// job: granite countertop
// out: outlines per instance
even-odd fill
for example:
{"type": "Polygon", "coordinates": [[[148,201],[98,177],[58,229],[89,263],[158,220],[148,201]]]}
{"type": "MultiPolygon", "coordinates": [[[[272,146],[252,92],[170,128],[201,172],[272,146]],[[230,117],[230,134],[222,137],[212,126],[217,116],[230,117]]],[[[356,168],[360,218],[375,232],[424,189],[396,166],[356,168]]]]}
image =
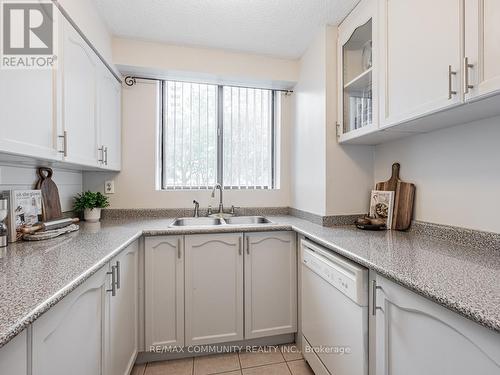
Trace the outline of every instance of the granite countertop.
{"type": "Polygon", "coordinates": [[[269,216],[274,224],[254,225],[241,225],[198,228],[168,228],[174,218],[136,218],[107,220],[94,224],[82,223],[79,231],[50,240],[38,242],[21,242],[9,245],[0,255],[0,347],[4,345],[66,295],[87,279],[127,246],[142,235],[155,235],[282,230],[293,230],[342,255],[381,274],[414,291],[490,329],[500,332],[500,251],[496,249],[470,247],[417,233],[406,233],[390,231],[376,232],[361,231],[351,226],[325,227],[291,216],[269,216]]]}

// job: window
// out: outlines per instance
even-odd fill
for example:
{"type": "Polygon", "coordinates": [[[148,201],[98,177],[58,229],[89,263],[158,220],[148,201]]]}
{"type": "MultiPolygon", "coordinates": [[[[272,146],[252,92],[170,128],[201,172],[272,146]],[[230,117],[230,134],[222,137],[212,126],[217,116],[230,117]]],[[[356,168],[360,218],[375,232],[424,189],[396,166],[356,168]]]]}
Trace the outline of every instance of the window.
{"type": "Polygon", "coordinates": [[[276,94],[273,90],[170,81],[163,81],[161,85],[161,146],[160,171],[162,189],[208,189],[218,182],[227,189],[275,189],[275,98],[276,94]]]}

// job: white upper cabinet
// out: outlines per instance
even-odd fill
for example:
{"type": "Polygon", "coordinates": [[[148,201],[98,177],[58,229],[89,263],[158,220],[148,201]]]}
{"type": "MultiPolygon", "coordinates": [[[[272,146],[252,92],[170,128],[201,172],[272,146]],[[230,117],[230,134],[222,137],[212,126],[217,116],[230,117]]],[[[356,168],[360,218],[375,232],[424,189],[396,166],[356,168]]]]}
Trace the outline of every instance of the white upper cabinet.
{"type": "Polygon", "coordinates": [[[97,139],[98,135],[97,120],[97,96],[98,58],[89,46],[65,19],[61,27],[63,35],[62,52],[62,102],[64,133],[60,135],[66,137],[62,146],[65,152],[64,160],[77,164],[89,166],[98,166],[98,146],[97,139]]]}
{"type": "Polygon", "coordinates": [[[150,346],[163,345],[184,347],[184,256],[182,236],[166,236],[164,237],[146,237],[145,242],[145,339],[146,351],[150,346]]]}
{"type": "Polygon", "coordinates": [[[101,63],[98,73],[98,127],[99,131],[98,154],[98,160],[102,168],[113,170],[120,170],[121,166],[121,85],[105,66],[101,63]]]}
{"type": "Polygon", "coordinates": [[[463,22],[462,0],[418,0],[380,0],[380,56],[381,64],[384,68],[380,70],[380,127],[388,127],[426,115],[461,103],[463,95],[461,88],[462,66],[462,38],[463,22]]]}
{"type": "Polygon", "coordinates": [[[0,111],[1,115],[0,126],[0,151],[16,155],[22,155],[51,160],[60,159],[61,157],[56,148],[57,143],[56,92],[56,70],[43,70],[27,69],[17,70],[0,69],[0,111]]]}
{"type": "Polygon", "coordinates": [[[245,233],[245,339],[255,338],[297,332],[297,264],[295,232],[266,232],[264,233],[245,233]]]}
{"type": "Polygon", "coordinates": [[[464,84],[465,100],[470,100],[500,91],[500,2],[497,0],[465,0],[465,48],[464,71],[465,75],[464,84]]]}
{"type": "Polygon", "coordinates": [[[499,346],[500,334],[483,327],[380,276],[376,276],[377,291],[375,300],[376,306],[376,319],[375,336],[370,330],[371,338],[374,342],[375,353],[371,353],[369,357],[375,357],[376,368],[375,375],[397,374],[414,375],[442,375],[446,374],[461,375],[479,374],[484,375],[496,375],[500,373],[500,355],[499,346]]]}
{"type": "Polygon", "coordinates": [[[33,69],[13,70],[0,69],[0,110],[2,114],[0,138],[0,153],[31,157],[37,159],[66,162],[84,167],[108,169],[118,171],[121,167],[121,85],[93,49],[63,15],[56,11],[56,16],[59,20],[57,63],[54,69],[39,70],[33,69]]]}
{"type": "Polygon", "coordinates": [[[243,248],[242,244],[243,234],[229,234],[185,235],[185,345],[209,344],[243,340],[243,248]]]}
{"type": "Polygon", "coordinates": [[[339,27],[338,60],[339,101],[338,122],[339,143],[352,138],[375,131],[378,127],[378,27],[377,4],[376,0],[363,0],[343,22],[339,27]]]}

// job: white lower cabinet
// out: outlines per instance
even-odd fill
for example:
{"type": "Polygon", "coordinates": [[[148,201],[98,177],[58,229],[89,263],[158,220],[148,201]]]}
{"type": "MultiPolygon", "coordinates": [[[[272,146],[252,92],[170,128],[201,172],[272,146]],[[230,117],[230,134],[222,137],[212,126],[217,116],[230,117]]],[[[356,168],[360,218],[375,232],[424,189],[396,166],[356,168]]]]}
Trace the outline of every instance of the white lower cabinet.
{"type": "Polygon", "coordinates": [[[264,233],[251,233],[245,234],[245,264],[244,268],[245,282],[245,338],[248,339],[297,332],[297,264],[295,232],[266,232],[264,233]]]}
{"type": "Polygon", "coordinates": [[[192,235],[185,237],[185,345],[209,344],[239,340],[243,339],[243,234],[228,234],[192,235]]]}
{"type": "Polygon", "coordinates": [[[500,373],[500,335],[461,316],[378,275],[375,278],[377,289],[376,296],[375,335],[371,330],[371,348],[375,350],[375,375],[397,374],[414,375],[468,375],[472,374],[495,375],[500,373]]]}
{"type": "Polygon", "coordinates": [[[124,375],[129,374],[137,353],[138,331],[137,323],[138,305],[138,245],[137,240],[125,249],[106,266],[100,270],[68,295],[50,310],[32,324],[32,375],[124,375]]]}
{"type": "Polygon", "coordinates": [[[138,344],[138,242],[136,241],[125,249],[121,254],[111,261],[111,267],[115,267],[114,269],[116,280],[116,296],[108,295],[109,301],[109,319],[107,325],[108,329],[106,333],[107,340],[107,353],[106,357],[108,369],[106,375],[128,375],[132,368],[137,354],[138,344]]]}
{"type": "Polygon", "coordinates": [[[49,311],[33,323],[32,334],[32,375],[39,375],[95,375],[104,373],[104,325],[106,314],[106,290],[109,284],[107,270],[103,268],[67,296],[49,311]]]}
{"type": "Polygon", "coordinates": [[[15,375],[28,375],[28,364],[27,341],[27,331],[25,330],[0,349],[0,366],[2,374],[15,375]]]}
{"type": "Polygon", "coordinates": [[[155,345],[177,346],[184,347],[184,261],[183,240],[182,236],[163,236],[161,237],[149,237],[145,239],[145,338],[146,350],[155,345]]]}
{"type": "Polygon", "coordinates": [[[182,346],[220,343],[297,332],[297,270],[295,236],[294,232],[267,232],[246,234],[239,233],[152,237],[145,239],[145,338],[146,350],[155,345],[182,346]]]}

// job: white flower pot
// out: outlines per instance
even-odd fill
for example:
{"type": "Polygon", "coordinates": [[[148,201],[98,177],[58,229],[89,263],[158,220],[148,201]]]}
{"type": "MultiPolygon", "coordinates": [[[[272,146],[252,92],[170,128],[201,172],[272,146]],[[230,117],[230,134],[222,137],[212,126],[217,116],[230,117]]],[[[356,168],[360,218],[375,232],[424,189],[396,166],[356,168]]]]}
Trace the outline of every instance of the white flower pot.
{"type": "Polygon", "coordinates": [[[92,209],[84,209],[84,217],[85,221],[93,223],[98,222],[99,222],[101,215],[101,208],[94,208],[92,209]]]}

